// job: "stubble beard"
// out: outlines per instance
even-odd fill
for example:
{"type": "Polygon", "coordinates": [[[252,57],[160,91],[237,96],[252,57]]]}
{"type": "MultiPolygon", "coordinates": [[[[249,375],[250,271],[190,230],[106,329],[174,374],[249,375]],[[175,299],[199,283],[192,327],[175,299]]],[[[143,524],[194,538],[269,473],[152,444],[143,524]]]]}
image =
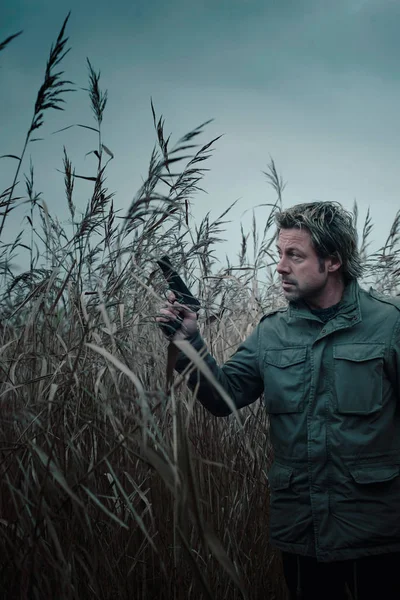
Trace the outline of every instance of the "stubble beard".
{"type": "Polygon", "coordinates": [[[290,302],[295,302],[301,299],[302,299],[302,295],[299,289],[298,289],[296,285],[292,285],[294,286],[289,290],[283,290],[283,293],[286,299],[290,302]]]}
{"type": "Polygon", "coordinates": [[[286,291],[284,289],[284,295],[286,299],[289,303],[294,302],[304,301],[308,304],[313,303],[320,297],[323,292],[325,286],[323,283],[319,286],[304,289],[300,289],[296,282],[291,289],[286,291]]]}

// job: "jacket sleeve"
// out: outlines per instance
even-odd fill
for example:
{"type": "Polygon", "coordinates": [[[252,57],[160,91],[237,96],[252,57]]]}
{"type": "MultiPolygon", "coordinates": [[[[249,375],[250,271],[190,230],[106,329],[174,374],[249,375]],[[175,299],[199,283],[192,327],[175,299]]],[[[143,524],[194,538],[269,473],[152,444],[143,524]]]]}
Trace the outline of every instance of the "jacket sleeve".
{"type": "Polygon", "coordinates": [[[400,315],[399,316],[395,328],[394,328],[392,345],[394,362],[394,380],[395,390],[397,397],[398,402],[400,402],[400,315]]]}
{"type": "MultiPolygon", "coordinates": [[[[208,351],[203,359],[219,383],[229,395],[235,406],[239,409],[257,400],[263,392],[264,386],[260,365],[259,342],[260,329],[258,325],[250,336],[241,344],[231,358],[221,368],[208,351]]],[[[231,411],[225,401],[215,389],[211,382],[195,368],[190,375],[188,384],[192,391],[196,389],[197,397],[206,409],[214,415],[220,417],[229,415],[231,411]]],[[[180,373],[190,364],[190,360],[182,353],[179,353],[175,368],[180,373]]],[[[205,343],[199,334],[188,340],[198,352],[205,349],[205,343]]]]}

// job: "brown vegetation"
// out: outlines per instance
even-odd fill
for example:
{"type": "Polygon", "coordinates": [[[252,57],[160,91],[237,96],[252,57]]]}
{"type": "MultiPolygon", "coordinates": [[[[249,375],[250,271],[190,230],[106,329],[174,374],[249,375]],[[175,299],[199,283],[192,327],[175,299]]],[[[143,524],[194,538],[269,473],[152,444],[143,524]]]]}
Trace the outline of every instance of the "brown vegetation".
{"type": "MultiPolygon", "coordinates": [[[[185,377],[177,377],[167,395],[165,370],[167,345],[154,320],[166,288],[155,261],[166,252],[202,303],[200,323],[203,336],[219,362],[224,362],[267,310],[281,302],[274,273],[275,259],[273,213],[282,203],[282,182],[272,161],[266,174],[277,195],[261,233],[254,222],[250,235],[243,234],[238,263],[218,268],[212,253],[223,227],[227,211],[213,222],[207,215],[199,225],[192,222],[189,205],[205,173],[204,164],[217,140],[198,146],[206,123],[188,133],[171,149],[152,106],[158,144],[151,156],[148,176],[122,220],[105,185],[105,171],[114,154],[102,141],[101,128],[108,95],[100,90],[100,76],[88,62],[90,100],[95,119],[95,126],[77,125],[97,137],[96,168],[91,176],[78,176],[65,149],[63,158],[65,195],[71,217],[70,224],[61,224],[35,191],[33,167],[26,177],[26,195],[29,205],[30,242],[19,232],[11,245],[0,241],[0,392],[2,412],[0,443],[0,586],[3,598],[52,599],[234,599],[285,598],[278,554],[268,545],[268,496],[267,473],[271,455],[268,432],[268,418],[260,402],[232,417],[218,420],[206,413],[186,390],[185,377]],[[74,192],[82,177],[92,185],[92,196],[82,213],[74,203],[74,192]],[[28,271],[16,275],[12,258],[26,251],[29,257],[28,271]]],[[[11,210],[21,210],[18,181],[25,151],[48,110],[61,107],[66,83],[54,69],[66,54],[65,22],[50,56],[21,156],[4,158],[18,163],[14,179],[0,195],[1,232],[11,210]]],[[[399,293],[399,214],[383,248],[370,257],[366,251],[371,225],[368,217],[360,241],[367,280],[386,293],[399,293]]],[[[0,46],[1,51],[12,41],[13,35],[0,46]]]]}

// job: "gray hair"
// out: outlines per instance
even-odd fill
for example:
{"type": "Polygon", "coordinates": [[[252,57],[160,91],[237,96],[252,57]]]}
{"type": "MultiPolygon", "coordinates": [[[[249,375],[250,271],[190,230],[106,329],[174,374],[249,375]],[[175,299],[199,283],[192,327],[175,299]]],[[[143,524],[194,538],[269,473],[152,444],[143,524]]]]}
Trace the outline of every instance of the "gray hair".
{"type": "Polygon", "coordinates": [[[353,215],[345,210],[338,202],[310,202],[296,205],[285,210],[276,213],[275,218],[278,230],[295,228],[300,229],[306,229],[310,233],[313,245],[319,258],[326,258],[330,256],[337,256],[343,264],[341,268],[343,276],[346,281],[355,280],[361,276],[363,269],[357,245],[358,238],[353,215]]]}

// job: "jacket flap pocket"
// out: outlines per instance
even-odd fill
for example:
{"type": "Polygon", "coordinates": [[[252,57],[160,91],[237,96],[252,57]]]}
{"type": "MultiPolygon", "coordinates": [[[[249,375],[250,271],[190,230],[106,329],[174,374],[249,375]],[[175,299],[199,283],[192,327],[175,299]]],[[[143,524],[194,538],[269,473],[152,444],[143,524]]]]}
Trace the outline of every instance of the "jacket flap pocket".
{"type": "Polygon", "coordinates": [[[377,343],[359,343],[357,344],[347,344],[335,345],[333,349],[334,357],[336,359],[348,360],[358,362],[370,360],[384,357],[385,351],[385,344],[377,343]]]}
{"type": "Polygon", "coordinates": [[[265,354],[265,362],[269,364],[280,368],[284,368],[304,362],[306,358],[307,347],[295,347],[293,348],[288,348],[276,350],[267,350],[265,354]]]}
{"type": "Polygon", "coordinates": [[[380,483],[392,480],[398,476],[400,471],[399,465],[362,465],[364,466],[350,467],[350,472],[355,481],[360,484],[367,484],[380,483]]]}
{"type": "Polygon", "coordinates": [[[268,479],[270,488],[275,491],[278,490],[285,489],[289,487],[291,478],[293,471],[290,467],[283,466],[275,462],[270,469],[268,473],[268,479]]]}

